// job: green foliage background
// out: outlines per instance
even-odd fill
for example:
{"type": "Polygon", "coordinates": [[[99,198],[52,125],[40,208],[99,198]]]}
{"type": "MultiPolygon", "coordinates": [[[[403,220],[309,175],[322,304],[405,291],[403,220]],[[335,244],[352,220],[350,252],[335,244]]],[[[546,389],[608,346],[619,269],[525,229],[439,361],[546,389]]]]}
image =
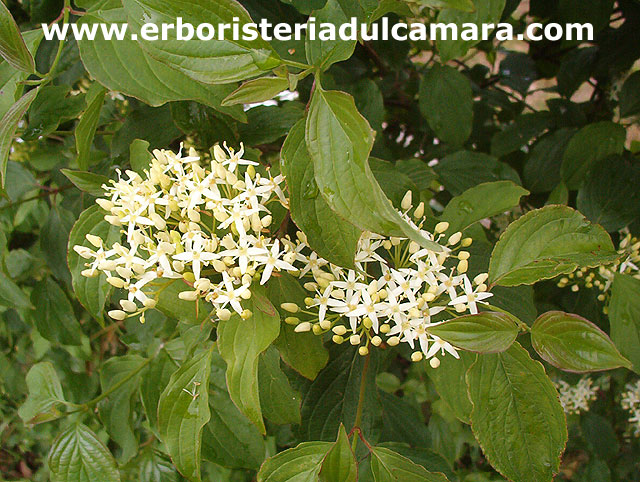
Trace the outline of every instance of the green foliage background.
{"type": "Polygon", "coordinates": [[[640,3],[636,0],[551,1],[475,0],[197,0],[186,2],[146,0],[9,0],[0,9],[0,162],[3,188],[0,203],[0,473],[3,480],[64,481],[292,480],[365,481],[409,480],[482,482],[508,479],[537,482],[556,479],[594,482],[640,480],[640,445],[627,432],[627,414],[619,408],[619,393],[640,368],[640,280],[618,273],[604,303],[595,289],[558,289],[557,276],[616,261],[621,229],[640,232],[639,116],[640,112],[640,3]],[[205,152],[218,142],[245,143],[249,157],[286,173],[293,220],[319,254],[346,267],[352,264],[358,235],[364,230],[405,237],[430,247],[396,212],[407,189],[428,205],[430,226],[443,220],[472,238],[473,272],[489,271],[497,312],[471,322],[461,318],[438,335],[467,350],[460,361],[445,359],[438,370],[409,362],[410,352],[380,350],[365,359],[347,347],[326,344],[281,322],[280,303],[305,296],[296,281],[283,275],[255,294],[251,329],[236,319],[214,328],[205,309],[177,299],[178,284],[168,288],[144,325],[133,319],[115,323],[103,316],[119,297],[102,278],[82,279],[80,258],[67,247],[82,243],[87,232],[112,240],[118,236],[94,202],[102,184],[122,168],[143,172],[153,148],[177,149],[184,140],[205,152]],[[458,41],[292,42],[188,42],[175,57],[176,41],[43,41],[39,25],[44,22],[124,23],[136,29],[149,8],[170,23],[178,16],[191,23],[240,21],[303,22],[311,15],[337,25],[354,16],[367,24],[381,20],[508,22],[520,33],[530,21],[594,24],[594,42],[458,41]],[[583,372],[615,368],[589,413],[565,418],[548,375],[574,382],[580,377],[560,370],[583,372]],[[299,95],[244,110],[243,105],[268,101],[287,88],[299,95]],[[248,332],[241,352],[230,341],[237,330],[248,332]],[[198,394],[184,391],[199,379],[198,394]]]}

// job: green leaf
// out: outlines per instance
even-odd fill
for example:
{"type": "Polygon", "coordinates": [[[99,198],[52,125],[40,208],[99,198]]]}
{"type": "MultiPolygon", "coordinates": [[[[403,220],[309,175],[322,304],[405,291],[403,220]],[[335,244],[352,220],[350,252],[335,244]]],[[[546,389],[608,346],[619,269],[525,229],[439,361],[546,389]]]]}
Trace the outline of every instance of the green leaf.
{"type": "Polygon", "coordinates": [[[503,130],[496,133],[491,140],[491,154],[499,158],[516,151],[520,149],[524,146],[533,138],[538,136],[552,126],[553,118],[549,112],[536,112],[534,113],[524,114],[516,118],[515,122],[509,125],[503,130]]]}
{"type": "Polygon", "coordinates": [[[280,356],[278,350],[273,347],[269,347],[259,358],[258,377],[261,406],[265,417],[270,421],[276,424],[282,425],[287,424],[300,424],[300,397],[292,388],[285,374],[280,367],[280,356]]]}
{"type": "Polygon", "coordinates": [[[102,482],[120,482],[120,475],[115,461],[109,451],[91,430],[83,424],[76,424],[59,435],[54,441],[47,460],[51,478],[51,482],[93,482],[98,480],[102,482]]]}
{"type": "Polygon", "coordinates": [[[459,10],[466,12],[473,12],[475,8],[473,0],[415,0],[418,4],[426,7],[438,9],[447,8],[459,10]]]}
{"type": "MultiPolygon", "coordinates": [[[[486,1],[475,2],[475,11],[469,12],[465,12],[453,9],[445,9],[440,12],[437,18],[437,23],[455,23],[459,29],[466,23],[475,24],[480,32],[482,28],[482,24],[499,22],[506,4],[506,0],[484,0],[486,1]]],[[[459,34],[456,40],[450,39],[438,38],[436,43],[442,62],[447,62],[455,58],[464,56],[471,47],[480,42],[480,39],[474,40],[462,40],[459,34]]]]}
{"type": "Polygon", "coordinates": [[[601,121],[584,127],[574,134],[567,146],[563,156],[561,171],[562,177],[569,189],[574,190],[579,188],[581,183],[587,175],[593,164],[613,154],[622,154],[626,138],[626,131],[623,126],[609,121],[601,121]]]}
{"type": "Polygon", "coordinates": [[[507,350],[514,342],[519,332],[518,327],[511,316],[498,312],[483,312],[478,314],[461,316],[440,324],[427,327],[427,331],[461,349],[481,353],[498,353],[507,350]]]}
{"type": "Polygon", "coordinates": [[[450,407],[457,418],[464,423],[469,424],[472,406],[468,396],[467,385],[465,379],[466,374],[468,370],[476,360],[477,354],[463,351],[459,353],[460,359],[457,360],[449,355],[441,358],[439,367],[435,369],[431,368],[430,366],[426,367],[427,374],[435,386],[435,388],[443,401],[450,407]]]}
{"type": "MultiPolygon", "coordinates": [[[[308,387],[303,396],[301,411],[302,418],[301,435],[304,440],[318,440],[333,441],[341,423],[347,427],[353,427],[355,423],[362,375],[367,358],[361,356],[355,348],[336,345],[330,348],[330,359],[328,364],[308,387]]],[[[379,400],[374,396],[366,396],[363,402],[361,428],[366,438],[370,440],[374,438],[380,415],[379,400]]],[[[375,390],[375,378],[378,362],[377,354],[373,351],[368,358],[369,368],[366,375],[365,393],[373,394],[375,390]]]]}
{"type": "Polygon", "coordinates": [[[289,193],[291,216],[297,227],[305,233],[310,247],[322,257],[340,266],[348,267],[353,265],[356,250],[361,231],[344,219],[334,213],[319,192],[314,176],[314,167],[305,143],[305,121],[301,120],[292,128],[283,145],[281,155],[281,165],[282,171],[285,176],[289,193]]]}
{"type": "MultiPolygon", "coordinates": [[[[177,40],[176,32],[170,32],[168,40],[138,41],[143,49],[154,58],[198,81],[212,84],[233,82],[255,77],[280,65],[281,61],[276,53],[269,44],[260,38],[253,41],[237,40],[206,40],[193,39],[188,42],[177,40]]],[[[181,17],[184,23],[190,23],[195,26],[206,22],[216,26],[220,24],[232,24],[236,18],[240,29],[246,24],[253,22],[246,10],[235,0],[198,0],[182,4],[167,3],[162,0],[124,0],[123,5],[127,13],[131,29],[140,38],[140,28],[151,17],[157,25],[164,23],[175,23],[176,18],[181,17]]]]}
{"type": "Polygon", "coordinates": [[[26,140],[32,140],[42,136],[46,136],[56,130],[59,124],[63,121],[77,118],[81,112],[85,109],[85,95],[68,95],[70,90],[69,86],[61,85],[41,87],[29,110],[27,127],[21,137],[26,140]]]}
{"type": "Polygon", "coordinates": [[[492,253],[489,270],[490,283],[506,286],[525,284],[532,284],[540,280],[549,279],[561,274],[569,273],[580,267],[592,267],[615,261],[618,257],[608,234],[600,226],[592,224],[578,212],[565,206],[553,205],[529,212],[510,225],[501,236],[492,253]]]}
{"type": "MultiPolygon", "coordinates": [[[[321,469],[318,475],[319,482],[356,482],[358,479],[358,466],[347,435],[344,425],[341,424],[338,432],[338,436],[336,441],[326,455],[322,463],[321,469]]],[[[357,436],[357,433],[352,436],[357,436]]]]}
{"type": "Polygon", "coordinates": [[[105,195],[105,190],[102,186],[105,184],[109,185],[109,178],[105,176],[86,171],[82,171],[66,169],[61,169],[62,174],[78,188],[82,191],[97,197],[101,197],[105,195]]]}
{"type": "Polygon", "coordinates": [[[480,152],[458,151],[444,157],[434,168],[440,181],[453,196],[458,196],[470,188],[482,183],[504,180],[509,180],[520,185],[520,179],[518,173],[506,163],[498,161],[495,157],[480,152]]]}
{"type": "Polygon", "coordinates": [[[230,94],[222,101],[221,105],[226,106],[230,106],[240,104],[247,104],[264,102],[271,99],[289,87],[289,79],[282,77],[264,77],[257,79],[251,80],[244,83],[230,94]]]}
{"type": "Polygon", "coordinates": [[[86,260],[78,255],[72,247],[79,245],[96,249],[86,238],[86,234],[91,234],[97,236],[103,240],[106,246],[110,246],[121,238],[118,226],[113,226],[104,220],[105,212],[97,205],[93,205],[82,213],[71,230],[69,237],[67,260],[72,277],[72,283],[73,289],[80,302],[91,315],[102,322],[103,317],[103,310],[108,295],[111,291],[111,286],[106,281],[106,277],[103,273],[96,277],[88,278],[81,275],[81,271],[85,269],[86,260]]]}
{"type": "MultiPolygon", "coordinates": [[[[91,76],[109,89],[134,97],[152,106],[159,106],[171,101],[186,100],[195,100],[227,114],[240,121],[247,120],[241,107],[222,107],[222,101],[235,89],[234,85],[213,86],[197,81],[184,72],[170,67],[145,51],[140,44],[132,40],[128,34],[123,40],[105,40],[102,33],[98,33],[94,40],[79,40],[78,45],[83,63],[91,76]]],[[[112,28],[124,25],[127,19],[125,10],[118,4],[118,8],[103,10],[84,16],[77,22],[81,28],[85,24],[90,28],[94,25],[103,23],[112,28]]]]}
{"type": "Polygon", "coordinates": [[[193,290],[183,279],[176,279],[169,282],[160,289],[160,294],[157,299],[157,304],[155,308],[167,316],[191,325],[198,325],[208,318],[211,312],[212,308],[210,304],[202,301],[193,302],[180,299],[179,292],[193,290]]]}
{"type": "Polygon", "coordinates": [[[203,428],[210,419],[209,400],[209,377],[211,370],[211,360],[213,347],[202,351],[186,362],[171,376],[170,381],[160,397],[158,408],[158,417],[159,431],[166,448],[174,464],[181,474],[190,481],[195,480],[200,482],[201,447],[203,428]]]}
{"type": "Polygon", "coordinates": [[[401,209],[402,200],[408,191],[412,191],[414,199],[419,199],[419,191],[416,185],[400,166],[391,162],[375,158],[370,156],[369,163],[372,172],[376,180],[383,190],[387,197],[397,209],[401,209]]]}
{"type": "Polygon", "coordinates": [[[140,384],[140,397],[150,426],[157,434],[158,426],[158,407],[160,398],[163,391],[169,383],[171,375],[176,371],[178,367],[164,349],[150,362],[146,372],[146,376],[141,379],[140,384]]]}
{"type": "Polygon", "coordinates": [[[305,40],[305,50],[308,63],[322,70],[326,70],[335,63],[349,59],[352,55],[354,51],[356,43],[356,39],[350,40],[344,40],[336,35],[333,40],[321,39],[319,33],[322,31],[321,24],[333,24],[335,33],[343,25],[348,24],[351,18],[347,3],[336,0],[328,0],[322,9],[315,11],[311,14],[316,20],[316,27],[318,31],[316,34],[316,38],[312,40],[308,35],[305,40]]]}
{"type": "Polygon", "coordinates": [[[410,400],[407,396],[401,397],[379,390],[376,394],[380,399],[382,418],[382,431],[380,436],[380,440],[390,440],[407,443],[414,447],[427,447],[432,445],[428,428],[418,405],[410,400]]]}
{"type": "Polygon", "coordinates": [[[564,152],[571,138],[575,132],[575,129],[569,128],[561,128],[546,135],[539,140],[532,148],[528,158],[525,163],[523,171],[523,178],[525,182],[525,186],[533,192],[545,192],[552,191],[561,181],[561,168],[564,152]]]}
{"type": "Polygon", "coordinates": [[[82,340],[82,331],[80,325],[75,316],[72,306],[65,293],[51,277],[48,277],[34,287],[31,298],[36,311],[34,318],[37,330],[47,340],[65,345],[80,345],[82,340]]]}
{"type": "MultiPolygon", "coordinates": [[[[325,366],[328,360],[328,353],[322,342],[322,338],[310,332],[302,333],[296,333],[293,326],[283,323],[281,325],[280,333],[274,344],[278,349],[282,358],[286,363],[303,376],[311,380],[315,379],[317,375],[325,366]]],[[[272,277],[267,284],[268,297],[277,308],[283,319],[290,314],[281,308],[281,303],[292,302],[304,307],[304,298],[308,295],[297,279],[287,273],[281,273],[280,277],[272,277]]],[[[299,314],[303,321],[310,319],[309,315],[299,314]]]]}
{"type": "Polygon", "coordinates": [[[227,391],[225,378],[226,364],[217,352],[213,352],[210,397],[209,401],[211,413],[211,420],[207,423],[203,436],[202,457],[222,466],[232,468],[243,468],[257,470],[265,458],[266,450],[265,442],[257,427],[245,416],[238,409],[231,400],[227,391]]]}
{"type": "Polygon", "coordinates": [[[531,328],[532,343],[534,348],[542,358],[554,366],[563,370],[580,373],[593,371],[606,370],[622,367],[631,368],[631,363],[621,355],[607,334],[591,322],[577,315],[556,311],[550,311],[538,317],[531,328]]]}
{"type": "Polygon", "coordinates": [[[609,232],[615,232],[631,224],[640,217],[640,193],[637,188],[640,184],[640,167],[631,160],[621,156],[610,156],[595,165],[578,192],[577,201],[577,207],[588,219],[603,226],[609,232]]]}
{"type": "Polygon", "coordinates": [[[318,475],[323,461],[327,453],[333,445],[333,443],[327,442],[304,442],[295,447],[281,452],[265,461],[257,475],[257,482],[310,482],[319,480],[318,475]]]}
{"type": "Polygon", "coordinates": [[[452,199],[447,205],[441,216],[441,220],[449,222],[449,232],[462,231],[477,221],[503,213],[518,205],[521,197],[528,195],[528,191],[510,181],[496,181],[494,182],[480,184],[469,189],[460,195],[452,199]]]}
{"type": "MultiPolygon", "coordinates": [[[[30,74],[21,70],[17,70],[10,64],[4,61],[0,61],[0,118],[6,113],[16,101],[16,96],[22,93],[23,87],[19,82],[26,80],[30,74]]],[[[23,32],[23,36],[28,49],[32,54],[36,52],[43,37],[42,29],[23,32]]]]}
{"type": "Polygon", "coordinates": [[[324,197],[331,209],[344,219],[348,219],[361,229],[388,235],[408,237],[424,247],[438,251],[442,249],[437,243],[427,239],[405,221],[393,207],[376,181],[367,162],[373,142],[373,134],[367,122],[357,111],[352,97],[342,92],[332,91],[325,91],[317,87],[312,98],[306,126],[306,140],[308,149],[314,164],[315,178],[320,195],[324,197]]]}
{"type": "Polygon", "coordinates": [[[35,63],[33,58],[27,47],[18,27],[16,23],[4,2],[0,2],[0,40],[0,55],[12,66],[17,69],[30,73],[35,72],[35,63]]]}
{"type": "Polygon", "coordinates": [[[111,437],[122,448],[121,461],[125,463],[138,453],[138,441],[133,429],[134,417],[133,410],[144,369],[148,364],[147,360],[137,355],[130,354],[111,358],[105,362],[100,371],[100,385],[103,393],[113,390],[106,399],[102,400],[98,406],[100,418],[111,437]]]}
{"type": "Polygon", "coordinates": [[[447,482],[447,478],[442,473],[433,473],[428,471],[423,467],[414,463],[409,459],[385,447],[376,446],[371,451],[371,469],[373,476],[375,482],[447,482]]]}
{"type": "Polygon", "coordinates": [[[632,362],[634,371],[640,374],[640,280],[636,279],[630,275],[622,274],[616,274],[612,285],[611,298],[609,305],[609,317],[611,328],[611,338],[622,354],[632,362]]]}
{"type": "Polygon", "coordinates": [[[29,299],[18,285],[17,285],[6,275],[0,270],[0,306],[12,308],[27,309],[32,307],[29,299]]]}
{"type": "Polygon", "coordinates": [[[6,179],[6,172],[8,159],[16,131],[20,121],[34,100],[38,92],[38,88],[31,90],[22,96],[4,115],[0,121],[0,169],[1,187],[4,188],[6,179]]]}
{"type": "Polygon", "coordinates": [[[139,139],[135,139],[131,144],[129,148],[129,159],[131,167],[134,171],[141,175],[144,175],[144,170],[148,169],[154,156],[149,151],[149,142],[139,139]]]}
{"type": "Polygon", "coordinates": [[[246,145],[253,146],[272,143],[285,136],[298,121],[304,117],[305,110],[303,103],[292,101],[288,101],[280,105],[263,105],[254,107],[247,111],[247,124],[240,125],[238,129],[240,137],[246,145]]]}
{"type": "Polygon", "coordinates": [[[263,419],[258,386],[258,367],[260,354],[265,351],[278,336],[280,329],[280,318],[278,313],[266,297],[262,288],[254,287],[252,291],[252,297],[244,306],[254,314],[248,319],[244,321],[239,315],[235,314],[227,321],[219,321],[218,328],[218,345],[220,354],[227,364],[226,380],[231,398],[238,407],[259,429],[264,434],[265,428],[263,419]]]}
{"type": "Polygon", "coordinates": [[[521,482],[551,482],[559,467],[559,459],[567,440],[567,431],[564,413],[555,389],[540,363],[532,360],[526,350],[516,343],[506,352],[490,355],[480,355],[467,374],[469,394],[473,407],[471,418],[473,432],[492,466],[507,478],[521,482]]]}
{"type": "Polygon", "coordinates": [[[449,66],[436,64],[423,76],[420,83],[419,104],[422,114],[427,120],[430,127],[441,141],[455,145],[462,145],[469,137],[471,133],[473,120],[473,101],[471,85],[468,79],[457,70],[449,66]]]}
{"type": "Polygon", "coordinates": [[[58,410],[58,406],[65,400],[61,384],[58,376],[52,363],[48,362],[40,362],[32,366],[26,376],[26,381],[28,392],[27,398],[18,410],[18,414],[23,421],[27,424],[35,424],[50,421],[59,418],[63,414],[58,410]]]}
{"type": "Polygon", "coordinates": [[[105,96],[107,91],[97,84],[93,84],[90,89],[87,95],[87,106],[77,125],[75,130],[76,150],[78,154],[77,163],[80,169],[87,170],[89,163],[89,159],[91,148],[98,124],[102,107],[104,103],[105,96]]]}
{"type": "Polygon", "coordinates": [[[619,97],[620,113],[621,117],[628,117],[640,113],[640,72],[636,71],[629,76],[625,81],[620,92],[619,97]]]}

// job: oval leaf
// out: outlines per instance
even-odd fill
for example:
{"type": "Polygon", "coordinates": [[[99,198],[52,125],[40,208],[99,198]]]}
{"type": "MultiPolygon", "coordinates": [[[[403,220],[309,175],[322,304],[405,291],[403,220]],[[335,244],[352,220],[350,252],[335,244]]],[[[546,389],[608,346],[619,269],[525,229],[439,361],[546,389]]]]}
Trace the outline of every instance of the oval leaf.
{"type": "Polygon", "coordinates": [[[269,100],[289,87],[289,79],[281,77],[265,77],[248,81],[243,84],[237,89],[227,96],[222,102],[222,106],[230,106],[240,104],[260,103],[269,100]]]}
{"type": "Polygon", "coordinates": [[[414,463],[409,459],[385,447],[374,447],[371,451],[371,469],[375,482],[403,482],[407,481],[418,482],[447,482],[446,476],[441,473],[433,473],[428,471],[423,467],[414,463]]]}
{"type": "MultiPolygon", "coordinates": [[[[347,435],[344,425],[341,424],[339,430],[337,439],[324,458],[319,475],[319,482],[356,482],[358,478],[358,466],[347,435]]],[[[357,434],[352,435],[357,437],[357,434]]]]}
{"type": "Polygon", "coordinates": [[[322,462],[333,444],[329,442],[304,442],[293,448],[288,449],[266,460],[261,467],[257,477],[257,482],[280,482],[313,481],[318,480],[318,474],[321,469],[322,462]]]}
{"type": "Polygon", "coordinates": [[[473,432],[492,466],[508,479],[520,482],[551,482],[559,467],[559,460],[568,438],[565,416],[556,391],[540,363],[532,360],[526,350],[516,343],[506,352],[490,355],[480,355],[467,374],[469,394],[473,407],[471,418],[473,432]]]}
{"type": "Polygon", "coordinates": [[[578,212],[566,206],[553,205],[531,211],[512,223],[501,236],[492,253],[489,269],[490,283],[505,286],[513,286],[523,284],[532,284],[540,280],[549,279],[561,274],[569,273],[580,267],[592,267],[613,262],[618,258],[610,238],[602,227],[592,224],[578,212]]]}
{"type": "Polygon", "coordinates": [[[556,311],[551,311],[540,316],[534,323],[531,329],[533,347],[543,359],[560,369],[575,372],[584,372],[613,369],[620,367],[631,368],[631,363],[621,355],[607,334],[591,322],[577,315],[556,311]]]}
{"type": "Polygon", "coordinates": [[[24,41],[17,25],[8,9],[3,2],[0,2],[0,55],[12,66],[17,69],[30,73],[35,72],[35,62],[24,41]]]}
{"type": "Polygon", "coordinates": [[[519,330],[512,317],[506,314],[497,312],[484,312],[479,314],[462,316],[427,328],[428,332],[444,340],[461,349],[481,353],[496,353],[505,351],[512,345],[518,334],[519,330]]]}
{"type": "Polygon", "coordinates": [[[98,480],[102,482],[120,482],[120,475],[115,460],[109,451],[89,428],[82,424],[78,424],[68,429],[56,438],[51,448],[47,461],[52,482],[92,482],[98,480]]]}

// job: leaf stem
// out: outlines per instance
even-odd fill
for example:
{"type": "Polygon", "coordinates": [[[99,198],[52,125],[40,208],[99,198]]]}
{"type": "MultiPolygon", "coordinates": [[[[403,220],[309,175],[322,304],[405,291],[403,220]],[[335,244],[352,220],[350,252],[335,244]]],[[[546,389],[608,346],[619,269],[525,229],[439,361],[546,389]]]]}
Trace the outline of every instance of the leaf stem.
{"type": "MultiPolygon", "coordinates": [[[[365,360],[360,383],[359,395],[355,421],[354,426],[354,430],[357,430],[361,432],[360,425],[362,420],[363,404],[365,395],[367,380],[367,375],[369,367],[370,361],[370,353],[368,353],[365,358],[365,360]]],[[[358,437],[353,437],[352,448],[354,454],[357,446],[358,437]]]]}

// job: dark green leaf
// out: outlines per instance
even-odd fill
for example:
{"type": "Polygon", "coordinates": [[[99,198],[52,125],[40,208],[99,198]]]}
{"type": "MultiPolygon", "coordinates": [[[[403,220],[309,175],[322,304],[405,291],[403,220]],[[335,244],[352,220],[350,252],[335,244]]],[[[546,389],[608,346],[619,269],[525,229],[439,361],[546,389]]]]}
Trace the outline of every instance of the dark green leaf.
{"type": "Polygon", "coordinates": [[[251,109],[247,112],[248,123],[239,126],[239,133],[241,138],[246,145],[253,146],[272,143],[285,136],[297,122],[304,117],[304,105],[298,102],[288,101],[279,106],[258,106],[251,109]]]}
{"type": "Polygon", "coordinates": [[[491,154],[499,158],[518,150],[529,143],[530,140],[540,135],[552,125],[552,116],[547,112],[537,112],[519,116],[515,121],[504,129],[493,136],[491,142],[491,154]]]}
{"type": "Polygon", "coordinates": [[[466,141],[471,133],[473,120],[473,101],[471,85],[468,79],[454,68],[448,66],[434,65],[421,80],[419,98],[421,112],[428,122],[430,127],[441,141],[455,145],[461,145],[466,141]]]}
{"type": "Polygon", "coordinates": [[[427,331],[461,349],[481,353],[496,353],[506,351],[513,343],[520,331],[511,316],[498,312],[483,312],[478,314],[461,316],[440,324],[428,327],[427,331]]]}
{"type": "Polygon", "coordinates": [[[21,288],[14,283],[11,279],[0,270],[0,306],[5,306],[5,307],[26,309],[32,307],[28,297],[24,293],[21,288]]]}
{"type": "Polygon", "coordinates": [[[98,480],[102,482],[120,482],[120,475],[116,463],[109,451],[89,428],[82,424],[75,424],[59,435],[54,441],[47,460],[51,478],[51,482],[93,482],[98,480]]]}
{"type": "Polygon", "coordinates": [[[226,380],[231,398],[241,411],[265,434],[265,430],[258,387],[258,367],[260,354],[265,351],[278,336],[280,329],[280,318],[278,313],[265,296],[262,288],[252,288],[252,298],[245,305],[253,314],[249,319],[243,320],[239,315],[235,314],[227,321],[218,321],[218,343],[220,354],[227,364],[226,380]]]}
{"type": "Polygon", "coordinates": [[[468,396],[465,376],[468,370],[476,360],[478,354],[467,352],[459,352],[460,357],[459,361],[450,356],[442,357],[441,362],[439,367],[435,369],[428,367],[426,368],[428,376],[434,384],[437,392],[452,410],[456,417],[463,422],[469,424],[472,406],[468,396]]]}
{"type": "Polygon", "coordinates": [[[76,118],[85,108],[85,100],[84,95],[68,95],[70,87],[62,85],[58,86],[47,86],[40,88],[37,96],[31,105],[28,116],[28,125],[21,137],[28,140],[32,140],[42,136],[46,136],[56,130],[58,126],[62,121],[76,118]]]}
{"type": "Polygon", "coordinates": [[[636,279],[630,275],[622,274],[616,274],[612,285],[611,298],[609,305],[609,318],[611,326],[611,338],[622,354],[632,362],[634,371],[640,374],[640,280],[636,279]]]}
{"type": "Polygon", "coordinates": [[[506,286],[513,286],[523,284],[532,284],[543,279],[549,279],[561,274],[569,273],[580,267],[591,267],[615,261],[618,256],[613,247],[610,237],[600,226],[592,224],[578,212],[568,207],[555,205],[531,211],[510,225],[501,236],[492,253],[489,271],[491,283],[506,286]]]}
{"type": "Polygon", "coordinates": [[[101,111],[107,91],[97,84],[93,84],[90,89],[87,95],[87,106],[77,125],[75,130],[76,148],[78,154],[77,163],[80,168],[86,170],[89,164],[89,157],[93,141],[97,128],[101,111]]]}
{"type": "MultiPolygon", "coordinates": [[[[260,38],[253,41],[237,40],[201,40],[194,38],[188,42],[177,40],[176,33],[170,31],[168,40],[139,41],[140,45],[149,55],[194,79],[206,83],[228,83],[255,77],[280,65],[280,58],[267,42],[260,38]]],[[[141,39],[140,28],[152,17],[157,25],[164,23],[175,23],[176,18],[181,17],[184,23],[189,23],[195,26],[207,22],[216,27],[220,24],[232,24],[237,17],[240,30],[244,24],[253,23],[245,9],[235,0],[198,0],[182,4],[167,3],[162,0],[124,0],[123,5],[126,11],[131,29],[141,39]]]]}
{"type": "Polygon", "coordinates": [[[275,347],[270,347],[260,356],[258,370],[258,380],[261,404],[264,415],[268,420],[276,424],[300,424],[300,396],[292,389],[288,379],[280,367],[280,356],[278,351],[275,347]]]}
{"type": "Polygon", "coordinates": [[[150,363],[147,369],[146,376],[141,379],[140,384],[140,397],[146,413],[149,424],[156,433],[158,429],[158,406],[161,395],[165,388],[169,383],[171,375],[176,371],[178,367],[165,350],[162,350],[150,363]]]}
{"type": "Polygon", "coordinates": [[[82,340],[82,330],[75,316],[72,306],[63,290],[59,286],[51,277],[48,277],[35,286],[31,296],[32,302],[36,310],[33,316],[39,333],[47,340],[66,345],[80,345],[82,340]]]}
{"type": "Polygon", "coordinates": [[[564,449],[567,438],[565,416],[556,391],[551,381],[546,375],[541,364],[531,359],[526,351],[517,343],[504,353],[490,355],[480,355],[467,374],[470,398],[473,405],[471,420],[474,433],[490,463],[507,478],[521,482],[551,482],[559,468],[560,456],[564,449]]]}
{"type": "Polygon", "coordinates": [[[211,360],[213,347],[202,351],[186,362],[172,375],[169,383],[160,397],[158,408],[158,415],[159,431],[166,448],[174,464],[181,474],[190,480],[200,481],[201,450],[202,434],[204,427],[210,419],[209,398],[209,377],[211,370],[211,360]]]}
{"type": "Polygon", "coordinates": [[[620,106],[620,113],[621,117],[628,117],[640,113],[640,72],[636,71],[629,76],[625,81],[620,92],[619,98],[620,106]]]}
{"type": "Polygon", "coordinates": [[[49,362],[41,362],[32,366],[26,376],[26,382],[28,390],[28,396],[23,405],[19,408],[18,413],[22,420],[28,424],[35,424],[49,421],[58,418],[62,415],[58,409],[59,405],[65,400],[60,381],[53,365],[49,362]]]}
{"type": "Polygon", "coordinates": [[[570,140],[564,152],[561,171],[562,177],[569,189],[577,189],[595,163],[613,154],[622,154],[626,137],[626,131],[623,126],[609,121],[603,121],[588,125],[579,130],[570,140]]]}
{"type": "Polygon", "coordinates": [[[561,168],[563,155],[568,144],[575,131],[568,128],[561,128],[541,138],[533,147],[524,167],[523,176],[525,182],[525,186],[533,192],[545,192],[552,191],[561,181],[561,168]]]}
{"type": "Polygon", "coordinates": [[[12,66],[17,69],[30,73],[35,72],[35,64],[32,56],[28,49],[17,25],[4,2],[0,2],[0,32],[0,55],[12,66]]]}
{"type": "Polygon", "coordinates": [[[271,99],[289,87],[289,79],[282,77],[265,77],[248,81],[243,84],[226,97],[222,102],[222,106],[230,106],[240,104],[247,104],[264,102],[271,99]]]}
{"type": "Polygon", "coordinates": [[[376,181],[367,162],[373,142],[373,134],[367,122],[357,111],[352,97],[345,93],[334,91],[325,91],[317,87],[313,95],[307,120],[306,137],[307,146],[314,164],[315,178],[319,191],[333,211],[345,219],[348,219],[361,229],[388,235],[405,236],[428,248],[440,251],[442,247],[427,239],[407,223],[393,207],[376,181]]]}
{"type": "Polygon", "coordinates": [[[295,447],[281,452],[265,461],[257,476],[257,482],[279,482],[316,481],[323,461],[327,453],[334,444],[327,442],[305,442],[295,447]]]}
{"type": "Polygon", "coordinates": [[[447,482],[447,478],[442,473],[433,473],[428,471],[423,467],[414,463],[409,459],[387,448],[378,446],[371,449],[371,469],[375,482],[447,482]]]}
{"type": "Polygon", "coordinates": [[[529,194],[528,191],[510,181],[497,181],[488,183],[483,183],[469,189],[449,202],[441,216],[441,220],[449,222],[449,228],[450,232],[462,231],[479,220],[503,213],[518,205],[521,197],[529,194]]]}

